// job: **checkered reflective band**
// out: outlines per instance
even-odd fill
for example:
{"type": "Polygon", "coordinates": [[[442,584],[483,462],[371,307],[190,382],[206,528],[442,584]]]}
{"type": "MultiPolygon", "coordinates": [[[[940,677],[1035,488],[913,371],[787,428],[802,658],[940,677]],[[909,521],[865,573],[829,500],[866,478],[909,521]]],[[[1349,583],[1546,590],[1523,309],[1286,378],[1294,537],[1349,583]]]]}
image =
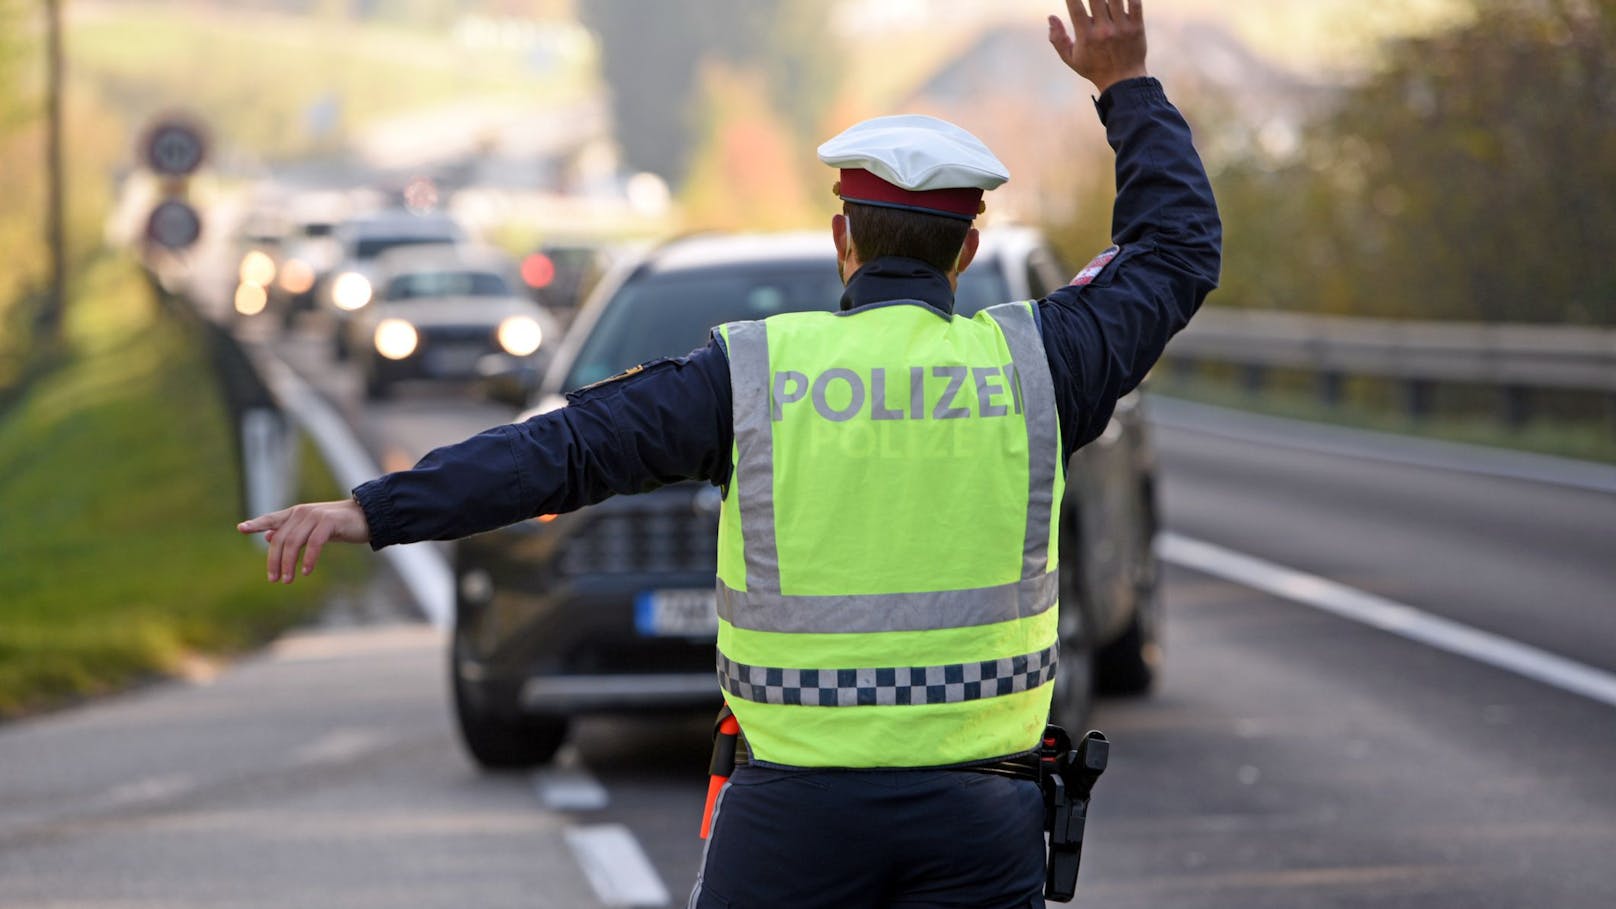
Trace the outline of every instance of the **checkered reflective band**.
{"type": "Polygon", "coordinates": [[[998,660],[934,666],[848,669],[790,669],[753,666],[733,661],[720,652],[717,659],[718,679],[725,692],[745,700],[778,705],[827,706],[915,705],[963,702],[1027,691],[1053,680],[1056,671],[1057,647],[1053,646],[1041,651],[998,660]]]}

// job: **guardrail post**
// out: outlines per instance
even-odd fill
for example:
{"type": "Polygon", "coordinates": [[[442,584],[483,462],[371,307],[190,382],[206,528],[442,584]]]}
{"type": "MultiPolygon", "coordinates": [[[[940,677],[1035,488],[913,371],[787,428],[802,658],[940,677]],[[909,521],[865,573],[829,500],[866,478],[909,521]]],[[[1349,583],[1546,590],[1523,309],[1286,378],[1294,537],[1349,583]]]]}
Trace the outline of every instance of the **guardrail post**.
{"type": "Polygon", "coordinates": [[[1322,404],[1333,410],[1340,406],[1343,396],[1344,379],[1341,373],[1333,371],[1326,370],[1318,373],[1317,378],[1317,389],[1319,398],[1322,404]]]}
{"type": "Polygon", "coordinates": [[[1262,365],[1248,364],[1241,369],[1241,385],[1246,394],[1253,396],[1261,394],[1265,383],[1266,375],[1266,369],[1262,365]]]}
{"type": "Polygon", "coordinates": [[[276,408],[252,407],[242,412],[239,426],[243,474],[245,514],[255,515],[277,510],[290,504],[293,483],[296,473],[294,437],[282,412],[276,408]]]}
{"type": "Polygon", "coordinates": [[[1422,421],[1428,416],[1431,410],[1433,391],[1432,383],[1426,380],[1418,379],[1413,379],[1404,382],[1404,396],[1406,413],[1413,421],[1422,421]]]}
{"type": "Polygon", "coordinates": [[[1532,407],[1532,395],[1530,390],[1524,387],[1512,385],[1502,388],[1502,414],[1504,422],[1510,429],[1520,429],[1530,420],[1532,407]]]}

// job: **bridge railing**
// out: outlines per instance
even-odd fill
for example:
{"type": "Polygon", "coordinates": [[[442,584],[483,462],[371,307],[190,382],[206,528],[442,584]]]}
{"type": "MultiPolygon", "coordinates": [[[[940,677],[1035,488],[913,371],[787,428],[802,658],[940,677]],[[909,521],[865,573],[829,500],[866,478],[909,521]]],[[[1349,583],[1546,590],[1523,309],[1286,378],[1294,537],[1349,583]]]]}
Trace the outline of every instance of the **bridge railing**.
{"type": "Polygon", "coordinates": [[[1416,417],[1430,409],[1433,385],[1443,383],[1491,386],[1503,394],[1505,420],[1512,423],[1524,422],[1530,415],[1532,392],[1540,390],[1578,391],[1606,395],[1616,409],[1616,329],[1526,324],[1487,324],[1409,321],[1312,315],[1207,307],[1169,347],[1166,358],[1182,369],[1203,361],[1240,366],[1247,390],[1260,391],[1267,369],[1303,370],[1316,375],[1320,397],[1329,405],[1339,402],[1345,377],[1367,376],[1395,381],[1404,387],[1408,410],[1416,417]]]}

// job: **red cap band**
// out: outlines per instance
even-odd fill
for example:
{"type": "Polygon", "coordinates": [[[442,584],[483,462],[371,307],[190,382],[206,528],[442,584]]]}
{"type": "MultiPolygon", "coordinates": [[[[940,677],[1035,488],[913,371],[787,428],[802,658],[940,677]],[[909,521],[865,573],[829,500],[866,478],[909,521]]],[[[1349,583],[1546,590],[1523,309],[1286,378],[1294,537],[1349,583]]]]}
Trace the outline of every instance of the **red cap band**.
{"type": "Polygon", "coordinates": [[[914,210],[971,220],[979,213],[984,190],[978,188],[953,188],[918,191],[906,190],[889,182],[866,170],[858,169],[841,169],[840,174],[840,197],[845,201],[914,210]]]}

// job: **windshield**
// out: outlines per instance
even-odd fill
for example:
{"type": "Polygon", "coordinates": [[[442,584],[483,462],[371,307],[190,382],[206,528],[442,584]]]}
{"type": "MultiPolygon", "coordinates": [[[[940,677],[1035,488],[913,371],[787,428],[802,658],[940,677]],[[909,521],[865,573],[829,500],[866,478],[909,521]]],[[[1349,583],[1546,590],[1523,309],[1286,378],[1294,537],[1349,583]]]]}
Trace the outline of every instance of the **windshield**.
{"type": "Polygon", "coordinates": [[[509,286],[500,275],[490,272],[456,271],[435,271],[431,272],[417,272],[399,275],[389,280],[384,297],[389,301],[397,301],[436,297],[467,296],[510,296],[509,286]]]}
{"type": "Polygon", "coordinates": [[[836,309],[842,288],[833,266],[828,264],[749,272],[711,270],[652,276],[628,283],[612,298],[574,361],[562,388],[565,392],[605,379],[635,365],[662,357],[682,355],[705,343],[710,328],[728,321],[760,319],[784,312],[836,309]]]}
{"type": "Polygon", "coordinates": [[[969,317],[990,306],[1012,301],[1001,270],[996,261],[975,263],[959,276],[955,301],[955,312],[959,315],[969,317]]]}
{"type": "MultiPolygon", "coordinates": [[[[606,379],[637,364],[663,357],[680,356],[705,343],[710,328],[725,322],[765,318],[783,312],[836,309],[843,289],[832,263],[821,267],[805,266],[750,272],[706,271],[653,276],[628,283],[612,298],[577,355],[561,389],[565,392],[606,379]]],[[[1009,299],[1004,280],[995,263],[962,274],[956,301],[959,313],[966,316],[1009,299]]]]}
{"type": "Polygon", "coordinates": [[[381,236],[359,239],[355,245],[355,258],[361,260],[374,259],[386,251],[399,246],[427,244],[453,243],[457,238],[452,234],[446,232],[440,235],[423,233],[401,236],[381,236]]]}

